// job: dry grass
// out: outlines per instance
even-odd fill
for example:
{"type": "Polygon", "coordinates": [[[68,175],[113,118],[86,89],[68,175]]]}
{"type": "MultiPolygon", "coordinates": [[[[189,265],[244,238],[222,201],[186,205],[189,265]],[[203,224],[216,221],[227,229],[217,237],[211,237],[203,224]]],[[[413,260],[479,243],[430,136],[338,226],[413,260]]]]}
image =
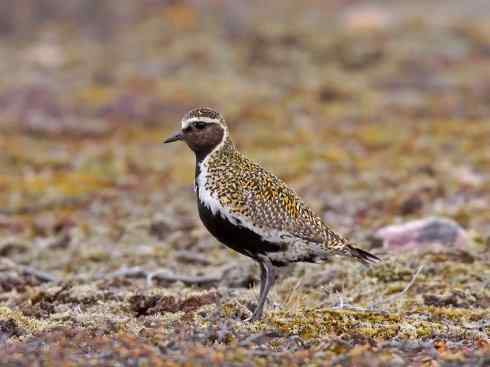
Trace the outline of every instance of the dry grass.
{"type": "MultiPolygon", "coordinates": [[[[296,3],[271,2],[264,10],[247,4],[238,10],[219,1],[210,8],[183,3],[142,2],[140,7],[123,0],[117,17],[110,8],[104,22],[77,18],[78,11],[39,25],[30,17],[23,18],[29,34],[14,29],[2,35],[0,73],[8,76],[0,84],[0,365],[76,365],[92,363],[98,365],[343,365],[369,366],[424,365],[485,365],[489,362],[490,276],[489,150],[490,32],[485,17],[468,17],[469,7],[458,2],[423,2],[430,9],[421,14],[421,2],[391,2],[365,8],[340,1],[296,3]],[[176,128],[184,111],[204,103],[224,112],[239,148],[290,183],[330,225],[384,258],[382,264],[368,269],[342,259],[319,265],[298,265],[285,270],[272,293],[264,321],[252,324],[244,323],[255,303],[258,269],[246,259],[220,246],[199,224],[192,190],[193,158],[184,146],[161,146],[160,141],[176,128]],[[466,248],[389,253],[368,239],[379,226],[434,215],[452,218],[466,228],[471,239],[466,248]]],[[[479,3],[482,16],[490,13],[479,3]]]]}

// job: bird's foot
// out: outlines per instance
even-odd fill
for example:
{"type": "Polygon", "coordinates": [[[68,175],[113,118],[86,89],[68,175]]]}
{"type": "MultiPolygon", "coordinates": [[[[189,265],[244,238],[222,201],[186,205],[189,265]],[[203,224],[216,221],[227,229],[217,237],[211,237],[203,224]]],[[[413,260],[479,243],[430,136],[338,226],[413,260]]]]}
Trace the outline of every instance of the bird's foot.
{"type": "Polygon", "coordinates": [[[262,318],[260,317],[258,317],[254,315],[253,315],[249,317],[244,320],[246,322],[250,322],[250,323],[258,321],[262,318]]]}
{"type": "Polygon", "coordinates": [[[262,317],[263,310],[259,309],[256,309],[250,317],[244,320],[246,322],[254,322],[259,321],[262,317]]]}

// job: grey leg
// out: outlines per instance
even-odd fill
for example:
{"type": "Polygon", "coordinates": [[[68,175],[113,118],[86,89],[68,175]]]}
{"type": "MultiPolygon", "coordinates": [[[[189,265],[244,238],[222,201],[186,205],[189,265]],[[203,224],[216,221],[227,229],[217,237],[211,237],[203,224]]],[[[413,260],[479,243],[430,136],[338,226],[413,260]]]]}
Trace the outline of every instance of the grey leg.
{"type": "Polygon", "coordinates": [[[260,285],[259,298],[263,291],[265,286],[266,280],[266,270],[264,264],[261,262],[259,262],[260,272],[261,270],[260,279],[260,285]]]}
{"type": "Polygon", "coordinates": [[[263,311],[264,306],[267,299],[267,296],[274,282],[275,278],[274,272],[274,268],[269,258],[262,256],[259,261],[260,266],[261,270],[261,284],[259,297],[257,306],[250,320],[251,321],[256,321],[261,319],[263,311]]]}

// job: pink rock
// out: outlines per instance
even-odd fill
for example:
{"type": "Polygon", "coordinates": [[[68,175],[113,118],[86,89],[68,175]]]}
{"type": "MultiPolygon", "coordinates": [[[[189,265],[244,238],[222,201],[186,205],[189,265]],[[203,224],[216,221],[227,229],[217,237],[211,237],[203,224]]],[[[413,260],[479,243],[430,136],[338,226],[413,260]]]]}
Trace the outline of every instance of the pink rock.
{"type": "Polygon", "coordinates": [[[387,28],[393,23],[394,19],[393,15],[387,10],[380,7],[370,6],[356,6],[346,11],[343,17],[343,25],[350,31],[373,31],[387,28]]]}
{"type": "Polygon", "coordinates": [[[381,240],[384,248],[397,251],[402,251],[418,248],[448,247],[457,248],[464,248],[468,241],[468,236],[465,230],[457,223],[452,220],[444,218],[431,217],[398,225],[393,225],[381,228],[374,235],[375,239],[381,240]]]}

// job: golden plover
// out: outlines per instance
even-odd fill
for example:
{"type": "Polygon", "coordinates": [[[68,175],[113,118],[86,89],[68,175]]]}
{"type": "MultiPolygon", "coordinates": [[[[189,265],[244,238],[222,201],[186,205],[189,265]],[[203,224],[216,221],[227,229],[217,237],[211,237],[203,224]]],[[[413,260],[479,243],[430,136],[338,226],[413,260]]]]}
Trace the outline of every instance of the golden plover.
{"type": "Polygon", "coordinates": [[[257,164],[249,160],[236,149],[230,137],[229,131],[224,119],[219,113],[209,108],[201,107],[188,112],[182,120],[181,130],[163,142],[184,141],[196,155],[195,187],[199,214],[204,225],[214,237],[230,248],[257,261],[261,270],[260,292],[257,306],[250,320],[254,321],[261,318],[268,293],[273,284],[275,267],[280,267],[296,262],[320,262],[329,258],[333,255],[341,255],[354,258],[365,265],[381,260],[377,257],[356,247],[346,239],[332,230],[281,180],[257,164]]]}

